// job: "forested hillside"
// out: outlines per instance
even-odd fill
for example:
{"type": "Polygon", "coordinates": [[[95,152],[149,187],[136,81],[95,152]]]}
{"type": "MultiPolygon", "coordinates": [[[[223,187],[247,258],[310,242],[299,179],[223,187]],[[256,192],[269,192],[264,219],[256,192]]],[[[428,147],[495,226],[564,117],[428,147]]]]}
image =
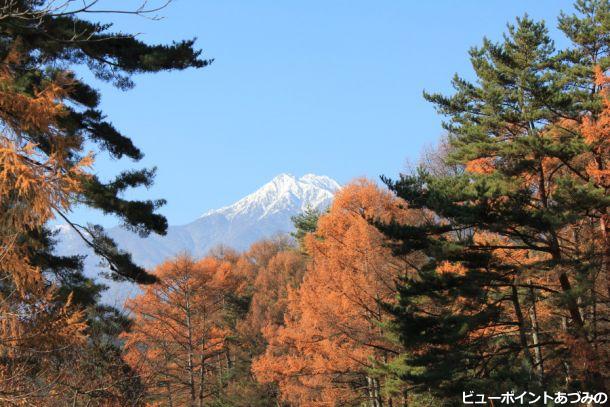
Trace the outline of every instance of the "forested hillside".
{"type": "MultiPolygon", "coordinates": [[[[127,91],[133,86],[132,75],[206,67],[213,61],[203,58],[193,39],[151,46],[94,18],[114,14],[93,2],[9,0],[0,9],[0,406],[356,406],[563,405],[607,405],[610,382],[610,4],[609,0],[577,0],[574,13],[558,13],[557,27],[570,46],[557,48],[546,23],[523,16],[509,24],[501,41],[484,40],[469,52],[475,79],[469,81],[456,74],[451,95],[424,92],[424,100],[433,104],[444,121],[446,133],[411,172],[381,175],[382,183],[360,177],[338,190],[328,210],[307,209],[293,218],[294,233],[258,241],[242,251],[219,245],[202,256],[184,253],[168,258],[155,268],[143,269],[98,224],[73,222],[71,213],[78,204],[120,218],[123,227],[142,236],[167,233],[167,220],[157,212],[164,200],[129,200],[125,191],[152,184],[155,169],[137,168],[124,171],[108,182],[97,176],[95,155],[139,161],[144,155],[99,109],[101,94],[74,71],[87,68],[94,77],[127,91]],[[99,302],[105,287],[83,270],[83,256],[54,254],[56,239],[49,222],[59,218],[104,262],[102,272],[114,280],[138,285],[142,293],[127,300],[122,311],[99,302]]],[[[132,11],[114,11],[143,17],[159,11],[144,4],[132,11]]]]}

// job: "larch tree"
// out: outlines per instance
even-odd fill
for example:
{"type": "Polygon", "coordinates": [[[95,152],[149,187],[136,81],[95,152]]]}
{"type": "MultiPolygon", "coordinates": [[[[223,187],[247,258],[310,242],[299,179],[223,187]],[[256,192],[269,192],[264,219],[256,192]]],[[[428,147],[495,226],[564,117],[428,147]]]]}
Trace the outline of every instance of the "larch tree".
{"type": "Polygon", "coordinates": [[[281,325],[287,306],[288,289],[298,287],[305,269],[306,260],[287,237],[278,237],[271,239],[267,239],[254,243],[247,251],[243,253],[235,264],[235,273],[242,283],[233,296],[233,303],[238,305],[235,319],[232,325],[232,334],[228,341],[227,355],[231,363],[231,370],[223,401],[230,405],[268,406],[278,404],[278,391],[275,383],[259,383],[253,376],[251,370],[252,360],[264,353],[267,344],[262,334],[262,329],[270,324],[281,325]]]}
{"type": "Polygon", "coordinates": [[[297,289],[288,287],[288,303],[282,326],[272,322],[263,329],[268,345],[265,354],[254,362],[253,369],[258,379],[264,382],[274,381],[279,384],[282,400],[295,405],[358,405],[362,403],[377,407],[393,396],[383,392],[384,382],[371,374],[377,362],[387,362],[399,354],[401,348],[386,337],[384,325],[388,315],[382,307],[382,302],[389,301],[395,296],[394,277],[407,269],[402,262],[390,256],[388,249],[384,247],[382,235],[368,223],[369,219],[384,219],[406,217],[406,213],[388,191],[383,191],[370,182],[362,180],[344,187],[337,195],[328,213],[320,217],[315,233],[305,236],[305,247],[310,259],[302,282],[297,289]]]}
{"type": "Polygon", "coordinates": [[[284,318],[284,313],[287,307],[288,290],[297,288],[300,284],[305,270],[306,260],[302,254],[293,249],[284,249],[273,256],[266,265],[258,270],[253,283],[254,294],[250,306],[248,317],[248,328],[260,332],[264,326],[274,325],[282,325],[284,318]]]}
{"type": "MultiPolygon", "coordinates": [[[[9,0],[0,6],[0,120],[2,127],[0,134],[0,290],[2,358],[0,364],[0,384],[5,402],[43,403],[63,403],[58,397],[66,387],[75,382],[61,361],[73,360],[75,355],[86,353],[104,355],[85,338],[100,319],[119,318],[114,309],[96,304],[103,287],[82,274],[82,259],[77,256],[60,257],[53,254],[54,239],[46,224],[57,217],[72,227],[105,262],[113,278],[144,283],[156,281],[155,277],[133,263],[129,254],[120,250],[104,232],[101,226],[76,224],[70,220],[70,211],[76,203],[119,217],[126,227],[144,236],[151,232],[165,234],[166,219],[155,211],[164,201],[133,201],[121,197],[128,188],[151,185],[155,170],[143,169],[125,171],[110,181],[99,179],[92,170],[94,152],[86,152],[87,146],[93,146],[115,158],[141,159],[143,154],[128,137],[120,133],[99,109],[101,95],[72,70],[78,67],[88,68],[98,80],[110,82],[124,90],[134,85],[130,78],[135,74],[206,66],[210,61],[201,59],[191,40],[165,45],[148,45],[130,34],[114,32],[111,24],[95,22],[96,13],[107,13],[98,1],[85,2],[33,0],[9,0]]],[[[69,403],[91,402],[95,395],[113,393],[104,386],[82,388],[89,396],[73,399],[69,403]]],[[[91,382],[120,373],[124,366],[118,361],[106,364],[117,368],[113,373],[107,371],[91,382]]],[[[143,5],[129,14],[150,15],[156,11],[143,5]]]]}
{"type": "Polygon", "coordinates": [[[150,286],[143,286],[144,293],[126,302],[126,307],[133,314],[134,322],[130,330],[120,336],[125,342],[125,359],[141,376],[146,389],[146,401],[176,406],[203,406],[206,400],[218,395],[222,372],[221,367],[227,339],[231,331],[226,327],[227,298],[239,282],[233,276],[231,263],[207,257],[197,262],[183,255],[159,265],[155,271],[161,282],[150,286]]]}

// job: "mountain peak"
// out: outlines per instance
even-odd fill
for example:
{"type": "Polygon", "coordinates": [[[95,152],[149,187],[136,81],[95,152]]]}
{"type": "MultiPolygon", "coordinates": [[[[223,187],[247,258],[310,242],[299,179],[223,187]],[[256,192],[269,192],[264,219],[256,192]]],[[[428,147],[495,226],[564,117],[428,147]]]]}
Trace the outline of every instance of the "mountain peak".
{"type": "Polygon", "coordinates": [[[271,182],[284,182],[294,180],[296,180],[296,178],[293,174],[287,173],[281,173],[273,178],[271,182]]]}
{"type": "Polygon", "coordinates": [[[272,180],[255,192],[255,194],[260,191],[266,190],[270,190],[274,189],[281,192],[282,191],[293,189],[297,187],[298,181],[296,177],[291,174],[286,173],[282,173],[273,178],[272,180]]]}
{"type": "MultiPolygon", "coordinates": [[[[340,185],[330,177],[308,174],[298,178],[291,174],[282,173],[277,176],[257,190],[229,206],[208,212],[192,222],[182,225],[170,226],[165,236],[151,235],[144,239],[127,230],[116,227],[108,230],[109,235],[118,243],[119,247],[131,253],[135,262],[145,267],[151,267],[180,252],[187,252],[197,257],[205,255],[210,249],[220,244],[232,247],[238,250],[245,250],[253,243],[261,239],[291,232],[295,228],[290,218],[309,208],[323,210],[330,205],[335,193],[340,189],[340,185]]],[[[58,254],[87,254],[86,269],[94,274],[98,268],[99,260],[90,248],[86,246],[73,230],[66,227],[58,227],[60,243],[56,249],[58,254]]],[[[138,290],[127,284],[103,281],[112,288],[104,294],[104,301],[110,303],[120,298],[120,303],[138,290]]]]}
{"type": "Polygon", "coordinates": [[[283,173],[276,176],[270,181],[257,190],[231,205],[207,212],[201,218],[216,215],[222,215],[228,219],[246,215],[260,219],[270,214],[287,210],[296,211],[302,211],[308,207],[321,209],[329,205],[334,195],[341,187],[336,181],[329,177],[312,174],[307,174],[299,178],[287,173],[283,173]]]}
{"type": "Polygon", "coordinates": [[[327,176],[322,175],[322,176],[317,175],[310,173],[303,175],[299,180],[301,182],[306,183],[317,186],[317,187],[328,190],[334,193],[334,192],[338,191],[341,187],[339,183],[333,179],[327,176]]]}
{"type": "Polygon", "coordinates": [[[284,189],[303,188],[304,184],[312,186],[316,188],[323,189],[333,193],[340,189],[340,185],[333,179],[327,176],[318,175],[311,173],[306,174],[299,178],[289,173],[281,173],[275,177],[261,189],[272,185],[284,189]]]}

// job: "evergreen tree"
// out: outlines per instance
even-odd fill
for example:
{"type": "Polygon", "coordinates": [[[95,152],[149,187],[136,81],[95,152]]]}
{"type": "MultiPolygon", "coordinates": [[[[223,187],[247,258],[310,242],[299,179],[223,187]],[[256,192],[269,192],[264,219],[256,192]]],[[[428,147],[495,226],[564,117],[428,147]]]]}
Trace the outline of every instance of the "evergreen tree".
{"type": "Polygon", "coordinates": [[[608,370],[607,327],[607,291],[599,288],[607,273],[603,271],[608,244],[603,219],[607,219],[608,189],[602,179],[607,163],[607,139],[599,136],[593,144],[587,136],[587,123],[598,135],[605,96],[602,79],[595,80],[595,69],[602,71],[607,67],[608,1],[578,1],[579,16],[560,16],[560,28],[574,41],[574,49],[557,53],[543,23],[520,17],[498,44],[484,38],[482,47],[471,49],[470,56],[477,80],[474,84],[456,76],[453,81],[455,95],[424,94],[448,120],[443,124],[449,133],[450,149],[448,164],[462,166],[464,173],[433,175],[422,169],[414,175],[402,175],[398,181],[383,179],[412,208],[431,214],[425,223],[407,227],[392,224],[378,225],[394,243],[395,254],[422,252],[424,261],[399,283],[399,305],[391,307],[400,339],[407,350],[402,375],[420,394],[431,390],[450,404],[459,404],[462,390],[478,390],[489,394],[500,389],[572,389],[601,392],[606,386],[603,372],[608,370]]]}
{"type": "MultiPolygon", "coordinates": [[[[112,279],[151,283],[157,279],[132,262],[130,254],[120,250],[99,225],[79,225],[70,220],[70,209],[77,203],[118,217],[126,228],[145,236],[152,232],[164,235],[167,226],[166,218],[155,212],[164,200],[129,200],[122,196],[129,188],[151,185],[155,169],[138,169],[122,172],[110,181],[100,179],[90,171],[93,159],[84,149],[94,146],[116,159],[128,158],[138,162],[144,155],[128,137],[120,133],[99,109],[100,93],[73,72],[72,68],[87,67],[98,80],[110,82],[125,91],[134,85],[130,78],[135,74],[204,67],[211,61],[202,59],[192,40],[163,45],[148,45],[130,34],[112,31],[112,25],[95,21],[96,13],[107,13],[98,1],[84,2],[37,0],[9,0],[0,5],[0,121],[3,127],[0,136],[0,262],[2,313],[0,379],[4,401],[42,405],[81,405],[138,405],[138,378],[121,359],[115,336],[126,326],[117,310],[97,304],[104,286],[84,276],[80,256],[58,256],[52,253],[55,237],[46,224],[53,217],[66,221],[106,263],[112,279]]],[[[130,14],[151,15],[145,3],[130,14]]]]}
{"type": "MultiPolygon", "coordinates": [[[[40,129],[22,128],[7,110],[1,119],[12,127],[13,135],[4,135],[16,139],[20,144],[33,143],[37,153],[45,157],[59,154],[66,159],[63,171],[68,172],[84,156],[84,143],[91,141],[117,160],[126,157],[136,161],[142,158],[143,154],[128,137],[120,133],[99,109],[100,94],[68,68],[72,66],[87,66],[99,80],[111,82],[119,88],[127,89],[134,85],[130,77],[135,74],[206,66],[210,61],[199,58],[201,53],[193,48],[194,40],[183,41],[167,45],[149,45],[139,40],[133,35],[112,31],[112,25],[93,21],[90,17],[96,13],[97,2],[86,2],[81,6],[75,6],[70,2],[56,6],[56,2],[41,0],[14,0],[2,7],[0,25],[0,58],[13,77],[15,84],[10,91],[27,98],[35,98],[48,83],[58,87],[63,108],[57,119],[57,125],[47,131],[40,129]]],[[[166,218],[154,212],[164,201],[142,201],[125,199],[120,196],[129,188],[151,185],[155,169],[139,169],[122,172],[113,180],[106,182],[93,175],[83,177],[78,196],[73,197],[79,203],[119,217],[127,228],[145,236],[151,232],[164,234],[167,227],[166,218]]],[[[155,278],[133,263],[128,253],[120,251],[99,225],[80,226],[70,222],[68,214],[59,208],[53,208],[54,212],[76,230],[98,255],[106,260],[114,278],[142,282],[153,282],[155,278]]],[[[38,240],[46,233],[39,232],[30,239],[38,240]]],[[[39,252],[39,257],[49,259],[50,255],[39,252]]],[[[147,13],[146,9],[138,9],[135,14],[147,13]]]]}
{"type": "Polygon", "coordinates": [[[308,207],[302,213],[291,217],[292,222],[295,228],[295,231],[291,233],[291,236],[295,238],[299,244],[300,247],[303,247],[303,240],[308,233],[312,233],[316,230],[318,221],[322,213],[317,209],[308,207]]]}

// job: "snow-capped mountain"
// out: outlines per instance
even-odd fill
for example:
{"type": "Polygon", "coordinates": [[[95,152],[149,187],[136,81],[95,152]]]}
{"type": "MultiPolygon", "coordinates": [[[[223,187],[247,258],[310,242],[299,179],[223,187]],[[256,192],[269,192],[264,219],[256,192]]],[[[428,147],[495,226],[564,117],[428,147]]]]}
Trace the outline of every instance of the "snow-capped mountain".
{"type": "MultiPolygon", "coordinates": [[[[340,189],[340,185],[330,177],[308,174],[298,178],[289,174],[280,174],[253,193],[228,206],[207,212],[194,221],[184,225],[170,226],[166,236],[160,236],[153,234],[146,238],[141,238],[133,233],[118,227],[109,229],[108,233],[118,244],[120,248],[131,253],[135,262],[144,267],[151,268],[169,257],[181,252],[187,252],[196,257],[201,257],[214,247],[222,244],[240,250],[244,250],[257,240],[279,234],[288,233],[293,230],[291,217],[302,212],[309,207],[322,210],[329,206],[335,193],[340,189]]],[[[58,237],[60,242],[57,249],[59,254],[73,254],[78,253],[88,255],[85,264],[88,275],[96,275],[99,261],[70,228],[60,224],[58,237]]],[[[105,301],[119,304],[136,289],[133,285],[104,282],[110,286],[110,290],[105,294],[105,301]]]]}

